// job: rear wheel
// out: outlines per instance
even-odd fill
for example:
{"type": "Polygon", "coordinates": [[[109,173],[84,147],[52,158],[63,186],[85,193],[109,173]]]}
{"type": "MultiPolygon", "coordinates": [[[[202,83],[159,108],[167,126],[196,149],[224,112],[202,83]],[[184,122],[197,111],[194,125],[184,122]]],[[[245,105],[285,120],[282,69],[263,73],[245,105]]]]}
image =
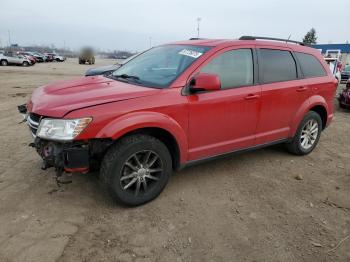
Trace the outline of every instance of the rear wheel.
{"type": "Polygon", "coordinates": [[[8,64],[7,60],[1,60],[1,65],[3,66],[7,66],[8,64]]]}
{"type": "Polygon", "coordinates": [[[140,205],[150,201],[157,197],[162,191],[166,185],[172,172],[172,163],[170,154],[167,148],[162,142],[155,138],[147,135],[134,135],[122,139],[109,149],[103,160],[100,173],[102,181],[115,199],[119,202],[126,205],[133,206],[140,205]]]}
{"type": "Polygon", "coordinates": [[[313,111],[309,111],[306,115],[301,122],[296,133],[291,142],[287,144],[287,147],[290,152],[297,155],[305,155],[310,153],[316,146],[319,140],[321,134],[322,128],[322,121],[320,115],[313,111]]]}

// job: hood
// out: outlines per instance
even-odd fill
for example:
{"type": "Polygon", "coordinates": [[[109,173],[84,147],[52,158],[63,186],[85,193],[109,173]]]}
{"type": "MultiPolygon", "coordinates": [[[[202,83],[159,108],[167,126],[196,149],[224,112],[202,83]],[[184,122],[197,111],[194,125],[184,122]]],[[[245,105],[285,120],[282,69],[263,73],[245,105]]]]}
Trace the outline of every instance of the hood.
{"type": "Polygon", "coordinates": [[[30,100],[27,105],[29,111],[41,115],[55,117],[62,117],[69,112],[78,109],[105,103],[115,102],[123,100],[132,99],[140,97],[152,95],[160,91],[160,89],[149,88],[125,83],[100,76],[96,76],[92,77],[84,77],[71,80],[57,82],[49,85],[37,88],[33,93],[30,100]]]}

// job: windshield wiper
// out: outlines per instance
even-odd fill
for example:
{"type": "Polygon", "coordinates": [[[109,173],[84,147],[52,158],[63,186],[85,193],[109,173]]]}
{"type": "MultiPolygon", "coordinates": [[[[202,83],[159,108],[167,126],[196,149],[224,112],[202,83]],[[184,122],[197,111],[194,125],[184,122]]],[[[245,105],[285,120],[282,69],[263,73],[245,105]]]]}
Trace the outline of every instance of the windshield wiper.
{"type": "Polygon", "coordinates": [[[139,80],[141,79],[137,76],[125,74],[120,74],[122,75],[112,75],[117,78],[130,79],[139,80]]]}

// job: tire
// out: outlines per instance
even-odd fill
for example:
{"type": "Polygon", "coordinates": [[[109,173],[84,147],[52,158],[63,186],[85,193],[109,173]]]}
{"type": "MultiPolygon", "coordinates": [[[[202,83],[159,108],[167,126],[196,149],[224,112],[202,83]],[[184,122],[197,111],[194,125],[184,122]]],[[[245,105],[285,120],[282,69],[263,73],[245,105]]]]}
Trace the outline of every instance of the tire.
{"type": "Polygon", "coordinates": [[[112,146],[105,155],[101,165],[100,174],[100,178],[102,183],[116,201],[127,206],[135,206],[143,204],[152,200],[158,196],[163,190],[167,183],[172,172],[172,160],[169,152],[166,146],[159,140],[151,136],[141,135],[134,135],[123,138],[112,146]]]}
{"type": "Polygon", "coordinates": [[[58,58],[55,59],[56,62],[60,62],[60,59],[58,58]]]}
{"type": "Polygon", "coordinates": [[[3,66],[7,66],[8,64],[7,60],[1,60],[1,65],[3,66]]]}
{"type": "Polygon", "coordinates": [[[319,141],[322,130],[322,121],[320,115],[313,111],[309,111],[305,116],[299,125],[295,135],[290,143],[287,144],[287,149],[292,153],[296,155],[304,155],[308,154],[313,151],[319,141]],[[317,134],[315,134],[315,128],[312,128],[317,124],[317,134]],[[302,138],[302,135],[306,136],[308,138],[302,138]]]}
{"type": "Polygon", "coordinates": [[[25,61],[21,64],[26,67],[30,65],[29,64],[27,61],[25,61]]]}

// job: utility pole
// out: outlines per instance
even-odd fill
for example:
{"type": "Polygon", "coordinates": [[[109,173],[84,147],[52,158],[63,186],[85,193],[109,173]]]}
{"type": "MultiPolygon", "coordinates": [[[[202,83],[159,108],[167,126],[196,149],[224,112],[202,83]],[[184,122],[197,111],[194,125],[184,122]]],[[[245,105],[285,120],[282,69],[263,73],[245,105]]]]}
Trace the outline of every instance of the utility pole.
{"type": "Polygon", "coordinates": [[[200,22],[202,19],[203,18],[199,17],[195,20],[197,20],[197,38],[199,38],[200,32],[200,22]]]}
{"type": "Polygon", "coordinates": [[[152,45],[152,37],[149,37],[149,46],[151,49],[152,45]]]}
{"type": "Polygon", "coordinates": [[[9,45],[11,48],[11,41],[10,30],[8,30],[8,37],[9,45]]]}

